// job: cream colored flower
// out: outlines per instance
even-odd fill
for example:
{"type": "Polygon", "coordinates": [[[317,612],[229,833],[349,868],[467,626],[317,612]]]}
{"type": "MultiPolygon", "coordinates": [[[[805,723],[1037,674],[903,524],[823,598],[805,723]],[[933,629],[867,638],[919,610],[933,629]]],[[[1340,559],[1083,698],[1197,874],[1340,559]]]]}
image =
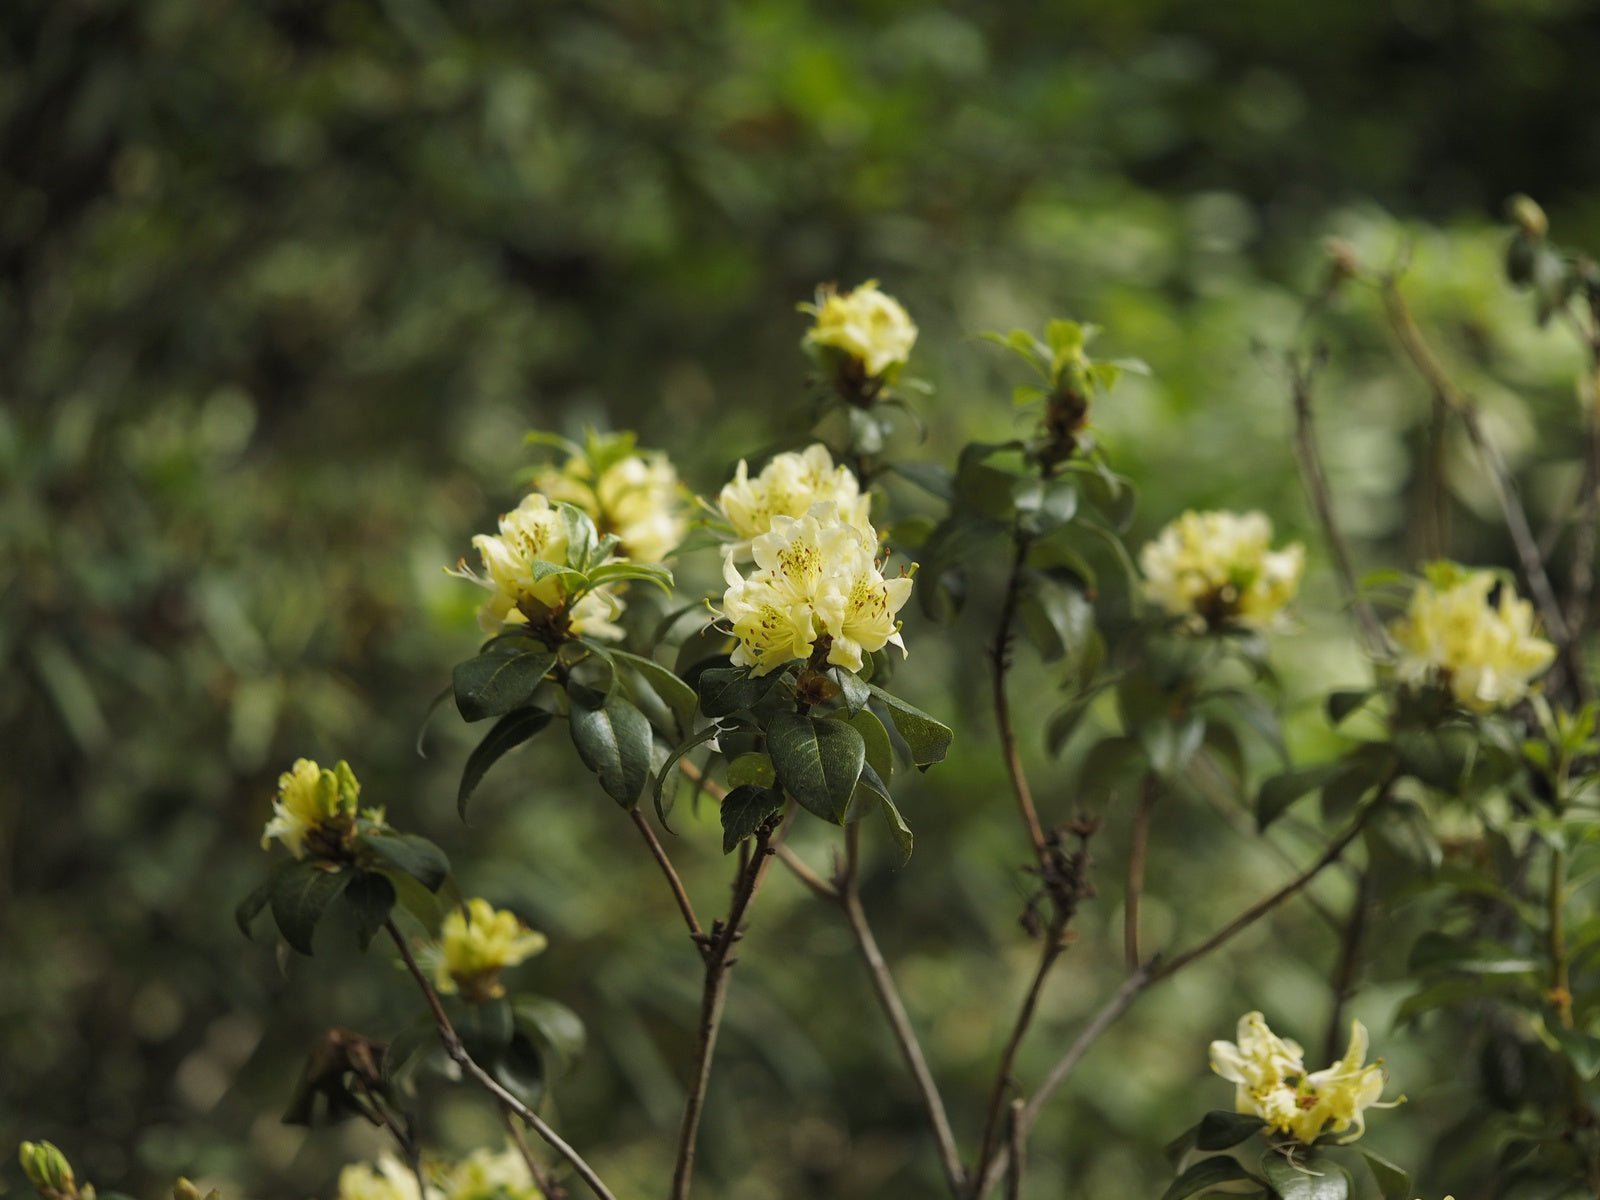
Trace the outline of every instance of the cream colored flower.
{"type": "Polygon", "coordinates": [[[360,785],[347,763],[341,760],[333,770],[324,769],[312,760],[302,758],[280,776],[272,817],[264,828],[260,846],[265,850],[275,838],[298,860],[309,852],[327,848],[318,846],[320,832],[337,842],[356,817],[360,785]]]}
{"type": "Polygon", "coordinates": [[[818,288],[815,304],[802,304],[801,309],[815,318],[802,343],[807,349],[839,352],[858,363],[866,377],[888,378],[907,362],[919,331],[905,310],[896,300],[879,290],[875,280],[870,280],[843,295],[831,284],[818,288]]]}
{"type": "MultiPolygon", "coordinates": [[[[617,535],[624,554],[635,562],[658,563],[667,558],[683,539],[689,526],[682,502],[684,490],[669,459],[662,452],[645,455],[630,454],[609,463],[597,473],[589,455],[573,455],[558,469],[551,466],[534,475],[533,488],[553,501],[568,502],[583,510],[594,520],[600,533],[617,535]]],[[[607,443],[598,440],[596,447],[603,450],[607,443]]]]}
{"type": "Polygon", "coordinates": [[[1272,627],[1297,591],[1304,567],[1304,548],[1296,542],[1276,552],[1271,549],[1272,525],[1263,513],[1200,512],[1186,511],[1141,550],[1140,564],[1146,579],[1144,595],[1172,615],[1185,617],[1193,626],[1214,629],[1229,624],[1259,629],[1272,627]]]}
{"type": "Polygon", "coordinates": [[[1363,1065],[1368,1046],[1368,1034],[1361,1022],[1353,1020],[1348,1050],[1341,1060],[1324,1070],[1307,1074],[1300,1045],[1273,1034],[1258,1011],[1241,1017],[1237,1032],[1238,1042],[1213,1041],[1210,1048],[1211,1070],[1236,1085],[1236,1111],[1260,1117],[1271,1129],[1308,1145],[1325,1133],[1339,1134],[1355,1128],[1342,1142],[1356,1141],[1364,1131],[1364,1110],[1373,1107],[1393,1107],[1395,1103],[1378,1103],[1387,1077],[1380,1061],[1363,1065]]]}
{"type": "Polygon", "coordinates": [[[738,641],[732,661],[763,675],[787,662],[810,658],[820,637],[828,638],[828,663],[859,671],[866,654],[892,644],[905,651],[896,615],[908,598],[913,583],[909,577],[886,579],[876,558],[877,533],[842,518],[835,504],[817,504],[803,517],[774,516],[770,530],[753,540],[750,551],[756,567],[748,577],[741,574],[731,549],[723,565],[727,587],[720,612],[738,641]]]}
{"type": "Polygon", "coordinates": [[[501,970],[515,966],[543,950],[547,944],[544,935],[529,929],[511,912],[495,909],[486,899],[474,898],[468,902],[466,910],[453,909],[442,922],[435,982],[440,992],[451,993],[459,990],[465,999],[475,1002],[498,998],[506,993],[498,977],[501,970]]]}
{"type": "Polygon", "coordinates": [[[1442,684],[1466,708],[1484,712],[1516,703],[1528,694],[1530,682],[1550,666],[1556,654],[1553,644],[1535,635],[1533,607],[1488,571],[1470,571],[1450,563],[1434,563],[1427,570],[1427,580],[1414,589],[1406,615],[1390,626],[1401,655],[1396,664],[1397,677],[1406,684],[1442,684]],[[1498,602],[1491,604],[1490,595],[1499,586],[1498,602]]]}
{"type": "Polygon", "coordinates": [[[861,495],[857,479],[846,465],[835,465],[825,445],[817,442],[801,452],[785,452],[774,457],[755,479],[750,478],[746,461],[740,460],[734,479],[721,490],[716,507],[731,526],[737,540],[733,549],[740,559],[748,558],[752,541],[770,530],[776,517],[802,517],[820,503],[833,504],[845,523],[854,525],[877,541],[869,520],[870,496],[861,495]]]}
{"type": "Polygon", "coordinates": [[[342,1169],[338,1181],[337,1200],[445,1200],[436,1188],[429,1187],[426,1198],[422,1197],[415,1175],[393,1155],[386,1154],[381,1156],[375,1166],[367,1163],[350,1164],[342,1169]]]}
{"type": "Polygon", "coordinates": [[[484,574],[479,575],[460,563],[456,573],[485,587],[491,594],[478,613],[480,626],[488,634],[498,633],[507,625],[549,622],[573,635],[620,639],[624,633],[614,620],[623,610],[623,602],[609,587],[594,588],[569,605],[570,580],[553,568],[567,567],[569,550],[566,521],[545,495],[534,493],[525,497],[516,510],[499,518],[497,535],[476,535],[471,542],[480,555],[484,574]]]}
{"type": "Polygon", "coordinates": [[[542,1194],[535,1184],[525,1161],[515,1148],[508,1146],[497,1154],[481,1148],[454,1165],[440,1180],[444,1200],[542,1200],[542,1194]]]}

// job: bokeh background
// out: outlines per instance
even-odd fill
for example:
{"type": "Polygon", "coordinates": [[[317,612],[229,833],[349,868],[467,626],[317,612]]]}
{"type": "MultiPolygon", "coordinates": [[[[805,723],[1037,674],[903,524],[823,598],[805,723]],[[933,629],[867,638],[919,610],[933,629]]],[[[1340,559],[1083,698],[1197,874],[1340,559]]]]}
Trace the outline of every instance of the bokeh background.
{"type": "MultiPolygon", "coordinates": [[[[51,1137],[101,1185],[153,1196],[180,1171],[223,1184],[229,1196],[330,1196],[338,1166],[380,1146],[366,1128],[290,1129],[277,1121],[305,1050],[329,1024],[383,1034],[411,1018],[413,998],[383,956],[353,957],[330,937],[316,958],[284,962],[234,929],[230,910],[268,862],[256,845],[275,775],[295,757],[348,758],[392,819],[445,845],[469,889],[515,906],[552,941],[519,978],[586,1015],[591,1044],[551,1111],[624,1195],[656,1192],[669,1163],[699,976],[650,863],[558,737],[520,753],[492,774],[464,828],[452,800],[471,732],[445,711],[412,749],[428,703],[476,643],[472,590],[441,571],[516,498],[524,429],[636,428],[707,492],[737,459],[805,437],[801,302],[821,280],[878,278],[918,319],[929,459],[1013,430],[1011,366],[973,334],[1068,314],[1105,325],[1104,347],[1151,363],[1096,419],[1114,462],[1140,485],[1140,536],[1188,505],[1264,506],[1286,532],[1312,535],[1289,450],[1283,349],[1323,271],[1322,238],[1343,235],[1376,267],[1411,246],[1410,291],[1519,471],[1536,513],[1559,503],[1575,472],[1577,353],[1501,281],[1499,211],[1512,191],[1540,197],[1563,241],[1600,247],[1600,7],[1586,0],[1400,0],[1396,4],[1090,0],[1070,4],[423,0],[21,0],[0,10],[0,1074],[0,1147],[51,1137]]],[[[738,967],[703,1143],[703,1195],[734,1199],[914,1197],[939,1191],[931,1145],[838,918],[775,874],[738,967]]],[[[959,729],[958,753],[906,792],[920,848],[904,871],[875,856],[866,897],[967,1138],[1033,952],[1014,923],[1026,890],[973,650],[991,612],[981,589],[954,630],[912,621],[906,693],[959,729]]],[[[1169,1174],[1158,1147],[1230,1094],[1205,1071],[1205,1045],[1248,1007],[1320,1047],[1335,945],[1325,925],[1295,908],[1141,1003],[1077,1074],[1037,1134],[1029,1196],[1158,1194],[1169,1174]]],[[[1426,454],[1429,398],[1397,364],[1370,293],[1349,290],[1325,322],[1336,353],[1323,382],[1328,465],[1363,567],[1403,565],[1439,544],[1411,501],[1428,479],[1444,479],[1457,557],[1509,562],[1487,492],[1454,442],[1426,454]]],[[[1427,1026],[1390,1030],[1408,934],[1426,915],[1397,906],[1374,943],[1359,1004],[1410,1103],[1374,1121],[1373,1145],[1420,1168],[1427,1194],[1475,1194],[1464,1048],[1427,1026]]],[[[1156,830],[1147,938],[1191,937],[1283,876],[1284,864],[1216,812],[1172,809],[1156,830]]],[[[1023,1062],[1033,1079],[1118,979],[1119,832],[1111,821],[1100,881],[1023,1062]]],[[[1300,627],[1278,645],[1296,750],[1331,743],[1310,691],[1363,673],[1316,546],[1300,627]]],[[[679,813],[674,851],[708,908],[724,894],[714,813],[679,813]]],[[[1072,767],[1047,761],[1036,724],[1024,738],[1046,808],[1060,818],[1079,804],[1072,767]]],[[[430,1118],[444,1148],[496,1136],[482,1107],[452,1099],[430,1118]]],[[[1044,712],[1048,676],[1023,664],[1021,712],[1044,712]]],[[[1330,877],[1318,895],[1340,907],[1348,881],[1330,877]]],[[[825,864],[830,840],[817,829],[805,852],[825,864]]]]}

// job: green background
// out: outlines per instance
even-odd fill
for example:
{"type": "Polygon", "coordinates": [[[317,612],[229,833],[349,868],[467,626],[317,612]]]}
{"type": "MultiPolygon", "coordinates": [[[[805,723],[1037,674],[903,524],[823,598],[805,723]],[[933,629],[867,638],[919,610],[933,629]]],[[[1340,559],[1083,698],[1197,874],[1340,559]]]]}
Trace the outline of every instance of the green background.
{"type": "MultiPolygon", "coordinates": [[[[413,998],[383,956],[351,957],[331,928],[316,959],[285,961],[239,937],[229,912],[271,861],[255,847],[276,774],[297,756],[349,760],[394,821],[447,847],[468,890],[514,906],[552,942],[516,979],[583,1012],[591,1047],[552,1112],[623,1196],[662,1190],[687,1061],[699,976],[663,890],[623,819],[556,736],[505,763],[461,826],[453,786],[473,733],[441,712],[419,760],[411,746],[430,700],[476,643],[472,590],[442,572],[516,498],[523,429],[634,428],[712,493],[737,460],[805,437],[801,302],[821,280],[879,278],[923,328],[912,372],[934,383],[927,440],[904,454],[947,461],[965,439],[1010,436],[1015,371],[974,333],[1070,315],[1106,326],[1102,347],[1152,364],[1095,417],[1113,461],[1140,484],[1139,538],[1187,506],[1265,507],[1283,530],[1314,540],[1294,472],[1282,351],[1322,273],[1321,239],[1346,236],[1376,268],[1412,245],[1411,292],[1514,463],[1537,516],[1557,503],[1574,476],[1578,353],[1500,281],[1499,206],[1515,190],[1545,201],[1562,241],[1600,246],[1600,18],[1580,0],[1407,0],[1403,3],[817,4],[26,0],[0,13],[0,1103],[0,1144],[51,1137],[101,1186],[154,1195],[180,1171],[222,1183],[228,1195],[331,1195],[338,1166],[380,1144],[356,1125],[304,1134],[276,1122],[305,1049],[330,1024],[381,1034],[412,1016],[413,998]]],[[[775,874],[741,955],[703,1138],[701,1193],[731,1198],[913,1196],[939,1191],[932,1148],[838,917],[775,874]]],[[[898,874],[876,846],[865,895],[967,1140],[1034,951],[1013,924],[1028,889],[982,695],[981,642],[993,599],[979,594],[954,630],[911,619],[904,693],[958,728],[957,752],[904,794],[920,848],[898,874]]],[[[1205,1070],[1205,1046],[1248,1007],[1320,1049],[1334,946],[1327,929],[1296,908],[1142,1002],[1076,1075],[1036,1134],[1029,1196],[1157,1194],[1168,1175],[1158,1147],[1230,1092],[1205,1070]]],[[[1337,353],[1323,384],[1329,470],[1363,567],[1406,564],[1440,546],[1414,504],[1429,399],[1395,361],[1371,293],[1351,289],[1326,322],[1337,353]]],[[[1475,1195],[1467,1150],[1423,1151],[1467,1113],[1473,1089],[1447,1039],[1388,1027],[1414,912],[1400,908],[1374,943],[1364,1015],[1409,1105],[1374,1119],[1373,1145],[1418,1167],[1425,1194],[1475,1195]]],[[[1173,807],[1157,820],[1146,938],[1189,939],[1284,876],[1282,863],[1209,810],[1173,807]]],[[[1097,881],[1022,1064],[1034,1080],[1119,976],[1120,827],[1113,801],[1097,881]]],[[[1278,645],[1297,750],[1333,744],[1307,696],[1365,676],[1316,545],[1300,625],[1278,645]]],[[[1465,561],[1509,562],[1490,498],[1462,446],[1445,442],[1450,551],[1465,561]]],[[[707,910],[726,894],[713,812],[679,813],[674,851],[707,910]]],[[[1108,805],[1043,756],[1037,719],[1023,738],[1047,816],[1108,805]]],[[[497,1136],[479,1105],[441,1104],[431,1126],[447,1150],[497,1136]]],[[[1049,677],[1023,663],[1018,710],[1043,714],[1049,677]]],[[[834,842],[819,826],[800,844],[822,866],[834,842]]]]}

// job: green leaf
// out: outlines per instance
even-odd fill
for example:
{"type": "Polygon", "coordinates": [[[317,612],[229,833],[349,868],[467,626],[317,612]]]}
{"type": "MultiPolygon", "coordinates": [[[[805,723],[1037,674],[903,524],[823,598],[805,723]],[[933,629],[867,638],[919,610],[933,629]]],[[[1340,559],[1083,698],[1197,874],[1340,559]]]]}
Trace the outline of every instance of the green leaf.
{"type": "Polygon", "coordinates": [[[530,637],[497,641],[484,653],[458,664],[453,671],[453,687],[456,705],[464,719],[473,722],[492,716],[499,716],[528,704],[558,657],[555,651],[530,637]]]}
{"type": "Polygon", "coordinates": [[[1206,727],[1204,717],[1198,712],[1190,712],[1181,718],[1167,718],[1141,723],[1138,728],[1138,735],[1152,769],[1159,777],[1170,782],[1185,771],[1204,739],[1206,727]]]}
{"type": "Polygon", "coordinates": [[[1412,1200],[1415,1194],[1409,1173],[1383,1157],[1369,1150],[1363,1149],[1362,1154],[1383,1200],[1412,1200]]]}
{"type": "Polygon", "coordinates": [[[1283,1200],[1349,1200],[1351,1180],[1343,1168],[1330,1160],[1314,1155],[1300,1163],[1292,1163],[1274,1150],[1262,1158],[1261,1168],[1268,1181],[1283,1200]]]}
{"type": "Polygon", "coordinates": [[[866,748],[861,733],[842,721],[814,718],[807,714],[780,711],[767,727],[768,746],[781,786],[807,810],[835,824],[842,824],[865,761],[866,748]]]}
{"type": "Polygon", "coordinates": [[[891,721],[910,749],[913,763],[920,768],[942,762],[954,735],[951,729],[927,713],[874,685],[868,684],[869,691],[888,708],[891,721]]]}
{"type": "Polygon", "coordinates": [[[653,786],[653,798],[656,811],[665,825],[665,814],[662,801],[667,779],[673,767],[687,754],[695,748],[719,736],[723,731],[714,723],[702,728],[672,750],[656,774],[653,786]]]}
{"type": "Polygon", "coordinates": [[[540,708],[525,708],[507,714],[493,726],[468,757],[458,788],[457,804],[460,817],[465,820],[467,802],[490,767],[510,750],[528,740],[544,729],[552,719],[552,714],[540,708]]]}
{"type": "Polygon", "coordinates": [[[514,1025],[518,1034],[526,1038],[540,1050],[546,1072],[553,1078],[566,1073],[582,1053],[586,1042],[586,1031],[582,1021],[575,1012],[554,1000],[537,996],[518,996],[512,1002],[514,1025]]]}
{"type": "Polygon", "coordinates": [[[239,902],[235,911],[236,924],[246,938],[252,938],[251,926],[258,915],[267,905],[279,879],[298,865],[297,860],[287,860],[277,864],[263,881],[239,902]]]}
{"type": "Polygon", "coordinates": [[[776,776],[770,757],[764,752],[754,752],[741,755],[727,764],[726,781],[730,788],[746,785],[769,787],[774,783],[776,776]]]}
{"type": "Polygon", "coordinates": [[[784,802],[782,793],[774,789],[749,784],[736,787],[727,794],[721,805],[721,820],[723,831],[723,849],[725,854],[730,853],[742,841],[753,834],[769,817],[782,808],[784,802]]]}
{"type": "Polygon", "coordinates": [[[1595,1079],[1600,1073],[1600,1038],[1575,1030],[1556,1028],[1553,1032],[1565,1056],[1579,1077],[1587,1082],[1595,1079]]]}
{"type": "Polygon", "coordinates": [[[864,743],[866,764],[874,772],[885,793],[893,777],[893,750],[889,735],[881,720],[869,709],[861,709],[848,718],[847,723],[861,735],[864,743]]]}
{"type": "Polygon", "coordinates": [[[447,907],[441,897],[423,886],[416,878],[406,872],[385,868],[383,872],[395,890],[399,905],[431,934],[437,935],[447,907]]]}
{"type": "Polygon", "coordinates": [[[649,723],[641,711],[620,695],[613,694],[601,707],[591,708],[576,703],[572,705],[569,721],[572,739],[584,764],[596,775],[603,790],[627,810],[636,804],[651,771],[651,732],[649,723]]]}
{"type": "Polygon", "coordinates": [[[887,795],[879,795],[879,809],[883,816],[891,838],[895,845],[899,856],[898,866],[904,866],[911,856],[914,848],[914,835],[895,804],[887,795]]]}
{"type": "Polygon", "coordinates": [[[690,727],[699,702],[695,691],[672,671],[651,659],[616,650],[611,650],[614,659],[643,678],[668,706],[678,721],[680,732],[690,727]]]}
{"type": "Polygon", "coordinates": [[[412,877],[431,892],[436,892],[449,872],[449,861],[443,851],[431,841],[417,835],[386,832],[367,834],[357,840],[357,846],[367,851],[382,864],[412,877]]]}
{"type": "Polygon", "coordinates": [[[1339,762],[1292,769],[1270,777],[1261,784],[1256,801],[1257,830],[1264,830],[1301,798],[1318,790],[1341,768],[1339,762]]]}
{"type": "Polygon", "coordinates": [[[653,584],[670,596],[673,585],[673,578],[670,569],[659,565],[628,561],[600,565],[587,572],[588,584],[593,587],[630,581],[640,581],[653,584]]]}
{"type": "Polygon", "coordinates": [[[1373,694],[1371,690],[1353,690],[1351,691],[1336,691],[1329,694],[1326,700],[1326,709],[1330,721],[1337,726],[1353,713],[1363,707],[1373,694]]]}
{"type": "Polygon", "coordinates": [[[782,674],[776,672],[760,676],[751,675],[751,668],[742,667],[709,668],[698,675],[697,686],[700,708],[706,716],[714,718],[728,716],[740,711],[756,707],[769,696],[782,680],[782,674]]]}
{"type": "Polygon", "coordinates": [[[886,469],[899,475],[935,497],[947,502],[952,499],[954,492],[951,472],[941,464],[929,463],[893,463],[886,469]]]}
{"type": "Polygon", "coordinates": [[[312,954],[312,939],[316,926],[330,903],[339,896],[352,881],[354,872],[339,870],[329,871],[312,862],[302,860],[276,880],[270,899],[273,916],[284,939],[294,949],[308,956],[312,954]]]}
{"type": "Polygon", "coordinates": [[[383,929],[397,899],[396,890],[385,876],[376,872],[357,872],[343,892],[344,901],[353,909],[356,920],[358,946],[363,951],[367,950],[374,936],[383,929]]]}
{"type": "Polygon", "coordinates": [[[1226,1150],[1242,1142],[1263,1128],[1266,1123],[1257,1116],[1224,1110],[1213,1110],[1205,1115],[1196,1128],[1195,1143],[1198,1149],[1208,1152],[1226,1150]]]}
{"type": "Polygon", "coordinates": [[[1185,1200],[1222,1184],[1251,1179],[1251,1175],[1234,1159],[1227,1157],[1213,1157],[1200,1160],[1179,1175],[1162,1195],[1162,1200],[1185,1200]]]}

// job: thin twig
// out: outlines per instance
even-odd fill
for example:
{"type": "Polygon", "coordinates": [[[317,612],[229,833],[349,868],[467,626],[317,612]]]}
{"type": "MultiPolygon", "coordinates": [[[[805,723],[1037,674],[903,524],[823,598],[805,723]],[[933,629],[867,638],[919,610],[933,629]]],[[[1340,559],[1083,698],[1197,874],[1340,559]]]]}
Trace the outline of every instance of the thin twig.
{"type": "Polygon", "coordinates": [[[786,845],[781,845],[774,848],[778,858],[801,883],[818,898],[834,902],[839,901],[839,894],[836,888],[821,877],[796,853],[786,845]]]}
{"type": "MultiPolygon", "coordinates": [[[[677,1154],[670,1194],[671,1200],[686,1200],[691,1185],[699,1126],[709,1085],[714,1054],[725,1004],[732,960],[731,950],[742,935],[742,924],[749,906],[759,888],[772,857],[771,842],[782,835],[783,826],[766,825],[757,831],[754,849],[742,863],[734,882],[734,892],[727,919],[715,921],[706,944],[704,984],[695,1051],[695,1064],[680,1126],[677,1154]]],[[[792,808],[784,823],[793,816],[792,808]]]]}
{"type": "Polygon", "coordinates": [[[1153,809],[1159,794],[1159,785],[1155,775],[1146,773],[1142,783],[1140,798],[1133,821],[1127,871],[1127,884],[1124,908],[1124,948],[1126,963],[1130,970],[1136,968],[1141,960],[1139,945],[1139,915],[1153,809]]]}
{"type": "Polygon", "coordinates": [[[646,817],[635,807],[628,814],[666,878],[692,939],[703,955],[706,949],[706,939],[683,884],[666,851],[646,817]]]}
{"type": "Polygon", "coordinates": [[[1348,544],[1338,523],[1315,434],[1312,410],[1313,365],[1300,363],[1291,357],[1289,364],[1295,419],[1295,442],[1301,477],[1313,504],[1348,604],[1359,622],[1369,653],[1385,657],[1391,650],[1390,640],[1372,606],[1362,593],[1356,578],[1348,544]]]}
{"type": "Polygon", "coordinates": [[[1006,684],[1014,622],[1018,603],[1022,572],[1028,547],[1027,538],[1019,531],[1014,531],[1015,548],[990,655],[993,697],[999,739],[1013,793],[1036,857],[1042,866],[1047,866],[1046,840],[1022,764],[1012,723],[1006,684]]]}
{"type": "Polygon", "coordinates": [[[616,1200],[614,1195],[580,1154],[564,1140],[537,1114],[476,1062],[464,1046],[432,984],[417,963],[406,940],[392,919],[385,921],[385,928],[399,951],[404,964],[418,986],[433,1016],[442,1044],[451,1059],[506,1110],[516,1115],[567,1162],[600,1200],[616,1200]]]}
{"type": "Polygon", "coordinates": [[[1456,413],[1481,460],[1492,485],[1531,596],[1547,632],[1558,645],[1566,649],[1570,640],[1567,625],[1546,573],[1544,562],[1510,471],[1496,445],[1484,433],[1476,403],[1456,386],[1419,329],[1394,273],[1383,277],[1381,291],[1390,323],[1407,356],[1437,398],[1456,413]]]}
{"type": "Polygon", "coordinates": [[[1008,1177],[1008,1200],[1021,1200],[1023,1180],[1026,1168],[1025,1141],[1022,1118],[1025,1103],[1020,1097],[1012,1101],[1008,1110],[1008,1142],[1010,1150],[1010,1167],[1008,1177]]]}
{"type": "Polygon", "coordinates": [[[529,1147],[516,1117],[511,1111],[502,1108],[502,1114],[510,1139],[523,1160],[536,1187],[544,1200],[564,1200],[566,1193],[565,1188],[551,1177],[534,1155],[529,1147]]]}

